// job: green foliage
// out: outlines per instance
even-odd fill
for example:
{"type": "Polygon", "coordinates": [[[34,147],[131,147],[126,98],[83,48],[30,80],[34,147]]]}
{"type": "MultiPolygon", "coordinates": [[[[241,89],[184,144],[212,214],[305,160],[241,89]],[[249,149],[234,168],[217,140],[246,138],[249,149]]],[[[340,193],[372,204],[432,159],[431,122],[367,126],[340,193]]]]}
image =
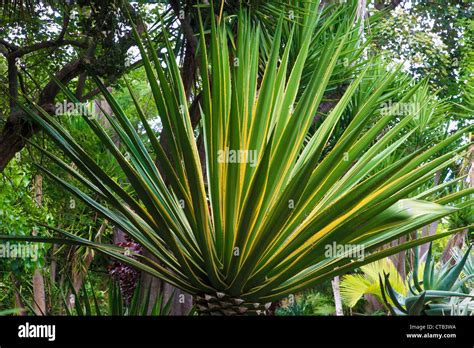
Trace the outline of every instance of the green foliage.
{"type": "MultiPolygon", "coordinates": [[[[472,277],[474,277],[474,255],[473,253],[469,253],[466,260],[465,259],[465,264],[462,270],[462,274],[466,277],[470,277],[471,278],[470,282],[472,285],[472,277]]],[[[461,249],[457,248],[453,250],[452,251],[453,256],[453,260],[456,264],[457,263],[463,262],[463,259],[465,255],[461,249]]],[[[471,287],[474,287],[474,286],[471,285],[471,287]]]]}
{"type": "Polygon", "coordinates": [[[20,313],[22,311],[19,309],[11,309],[7,310],[1,310],[0,312],[0,316],[15,315],[20,313]]]}
{"type": "MultiPolygon", "coordinates": [[[[35,231],[43,235],[47,230],[37,222],[54,223],[54,218],[49,209],[48,202],[44,202],[42,206],[38,207],[35,200],[35,194],[33,184],[35,173],[30,167],[27,161],[21,159],[23,155],[19,154],[0,179],[0,230],[2,234],[30,236],[35,231]]],[[[31,252],[31,257],[27,257],[23,258],[19,255],[9,254],[10,257],[5,257],[0,258],[0,270],[10,270],[18,274],[25,272],[30,272],[39,266],[44,265],[44,254],[49,249],[49,245],[41,243],[20,243],[1,244],[3,254],[7,249],[12,250],[12,248],[18,250],[28,247],[31,252]]]]}
{"type": "Polygon", "coordinates": [[[474,11],[474,7],[471,1],[447,1],[435,3],[417,0],[413,1],[402,1],[400,6],[389,12],[378,21],[375,26],[375,51],[388,54],[391,59],[404,62],[406,70],[418,78],[429,77],[431,84],[435,90],[440,90],[443,96],[449,96],[457,99],[459,95],[459,86],[464,85],[465,81],[459,77],[460,67],[464,64],[463,60],[464,50],[473,43],[472,38],[469,33],[474,11]]]}
{"type": "Polygon", "coordinates": [[[472,245],[466,250],[461,260],[453,265],[449,263],[443,264],[438,267],[435,266],[435,261],[432,255],[432,249],[430,245],[422,275],[418,271],[419,268],[417,251],[415,247],[415,260],[413,273],[408,284],[409,288],[409,292],[405,296],[397,292],[391,285],[388,274],[384,274],[384,280],[380,275],[379,282],[384,302],[393,315],[445,315],[470,314],[474,313],[474,302],[472,299],[474,292],[466,286],[467,281],[473,277],[474,275],[472,274],[463,278],[460,277],[468,259],[472,258],[471,251],[472,245]],[[389,304],[388,299],[391,300],[389,304]]]}
{"type": "Polygon", "coordinates": [[[310,291],[285,300],[285,304],[282,306],[277,308],[275,314],[281,316],[308,316],[312,315],[321,316],[325,316],[334,315],[335,312],[334,301],[332,297],[316,291],[310,291]]]}
{"type": "Polygon", "coordinates": [[[163,293],[151,294],[151,288],[146,288],[139,282],[136,287],[129,304],[126,304],[123,298],[118,285],[114,281],[110,281],[108,292],[108,305],[106,309],[102,309],[96,296],[96,292],[91,283],[84,285],[79,292],[79,294],[75,292],[71,285],[72,296],[69,300],[63,297],[64,305],[67,315],[89,316],[94,315],[99,316],[103,315],[116,316],[147,316],[151,307],[150,315],[154,316],[169,315],[173,299],[173,295],[165,302],[163,293]],[[73,305],[74,310],[69,309],[68,302],[73,305]]]}

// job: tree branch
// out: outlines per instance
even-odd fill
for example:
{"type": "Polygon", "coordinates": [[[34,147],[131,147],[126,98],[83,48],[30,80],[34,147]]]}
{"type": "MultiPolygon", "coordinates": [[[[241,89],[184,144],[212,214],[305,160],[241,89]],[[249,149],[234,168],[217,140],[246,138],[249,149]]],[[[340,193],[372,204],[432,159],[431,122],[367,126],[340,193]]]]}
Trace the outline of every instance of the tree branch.
{"type": "Polygon", "coordinates": [[[187,16],[184,13],[180,5],[179,1],[175,0],[170,0],[169,2],[175,14],[178,18],[181,24],[184,35],[186,41],[185,48],[185,52],[183,68],[181,70],[181,74],[187,97],[189,98],[191,90],[195,80],[195,75],[197,67],[196,59],[196,55],[198,43],[196,36],[187,16]]]}
{"type": "MultiPolygon", "coordinates": [[[[15,111],[10,114],[0,134],[0,173],[14,156],[19,151],[25,146],[26,140],[34,135],[39,129],[29,121],[25,114],[21,111],[15,111]]],[[[64,18],[63,25],[63,29],[56,40],[43,42],[20,48],[0,38],[0,43],[8,49],[7,57],[10,60],[13,68],[16,58],[39,49],[51,47],[58,47],[66,44],[70,44],[85,48],[89,48],[88,44],[70,40],[64,40],[64,33],[67,29],[68,20],[64,18]]],[[[50,114],[54,114],[54,101],[61,88],[52,80],[48,82],[39,95],[38,104],[50,114]]],[[[81,58],[63,66],[63,68],[56,74],[56,78],[65,85],[85,71],[85,59],[81,58]]],[[[16,65],[15,69],[11,69],[11,92],[18,93],[18,85],[15,86],[14,82],[18,83],[18,78],[13,78],[16,71],[16,65]]],[[[124,40],[124,49],[127,49],[136,43],[129,36],[125,36],[122,40],[124,40]]],[[[145,25],[137,17],[137,31],[140,33],[144,31],[145,25]]],[[[91,98],[100,92],[98,91],[93,91],[80,99],[91,98]]],[[[112,83],[117,80],[119,76],[108,76],[108,83],[112,83]]],[[[142,62],[136,62],[131,68],[138,66],[142,62]]],[[[131,13],[135,13],[133,7],[129,4],[131,13]]]]}
{"type": "Polygon", "coordinates": [[[11,57],[18,58],[23,56],[29,53],[43,49],[50,48],[61,47],[59,46],[69,45],[78,47],[83,48],[87,48],[87,44],[78,41],[62,39],[58,41],[46,41],[19,48],[13,51],[8,55],[11,57]]]}
{"type": "Polygon", "coordinates": [[[18,72],[15,59],[11,57],[7,57],[8,65],[8,73],[9,95],[9,100],[10,110],[13,111],[13,110],[16,106],[16,101],[18,98],[18,72]]]}
{"type": "Polygon", "coordinates": [[[7,48],[12,51],[18,49],[19,47],[13,44],[8,42],[5,40],[0,38],[0,44],[1,44],[7,48]]]}

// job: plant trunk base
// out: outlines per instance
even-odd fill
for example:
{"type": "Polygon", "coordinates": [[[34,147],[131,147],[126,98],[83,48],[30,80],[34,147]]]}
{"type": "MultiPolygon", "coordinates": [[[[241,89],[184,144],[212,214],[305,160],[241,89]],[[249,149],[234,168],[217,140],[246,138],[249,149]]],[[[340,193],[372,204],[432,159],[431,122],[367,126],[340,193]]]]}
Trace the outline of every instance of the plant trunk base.
{"type": "Polygon", "coordinates": [[[216,295],[205,294],[196,296],[196,307],[199,315],[210,316],[227,316],[268,315],[271,302],[265,304],[257,303],[247,302],[242,299],[229,296],[223,293],[217,292],[216,295]]]}

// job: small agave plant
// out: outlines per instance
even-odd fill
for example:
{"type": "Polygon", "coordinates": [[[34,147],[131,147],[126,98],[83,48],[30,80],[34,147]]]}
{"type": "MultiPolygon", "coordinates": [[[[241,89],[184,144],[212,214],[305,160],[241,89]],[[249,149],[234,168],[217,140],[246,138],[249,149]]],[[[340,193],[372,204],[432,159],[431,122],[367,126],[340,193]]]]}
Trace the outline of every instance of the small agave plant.
{"type": "MultiPolygon", "coordinates": [[[[201,64],[199,82],[201,124],[197,133],[191,123],[189,106],[176,58],[168,39],[167,50],[156,50],[148,37],[142,38],[134,31],[147,76],[169,149],[167,154],[147,121],[144,111],[129,89],[148,139],[137,132],[124,111],[98,77],[94,79],[113,111],[113,116],[104,112],[120,141],[118,146],[93,115],[84,115],[84,119],[117,162],[127,179],[131,190],[126,190],[104,171],[56,119],[34,104],[21,106],[27,113],[75,164],[74,168],[61,158],[39,148],[55,163],[75,179],[67,181],[42,167],[54,180],[140,244],[146,252],[128,258],[123,248],[93,242],[53,227],[64,238],[28,237],[42,242],[73,243],[85,245],[159,278],[195,296],[198,312],[203,315],[252,315],[265,314],[270,302],[309,288],[359,267],[403,250],[454,233],[449,231],[385,249],[380,247],[457,210],[451,203],[469,191],[427,201],[407,198],[438,172],[453,163],[468,145],[442,155],[440,151],[457,142],[469,128],[458,131],[439,143],[408,154],[388,165],[382,165],[414,131],[406,128],[416,114],[412,112],[401,117],[394,112],[381,113],[380,106],[395,98],[400,103],[409,102],[419,85],[406,88],[395,83],[400,73],[377,66],[377,61],[361,61],[356,67],[339,65],[349,42],[357,42],[356,5],[352,5],[353,14],[341,16],[337,10],[329,23],[321,23],[319,3],[310,1],[295,1],[299,15],[290,22],[281,17],[271,34],[266,32],[265,47],[259,47],[262,35],[260,28],[243,9],[230,29],[225,15],[202,22],[199,38],[201,64]],[[337,83],[336,66],[349,72],[351,82],[333,109],[322,118],[315,131],[309,132],[315,116],[326,92],[337,83]],[[353,258],[347,253],[326,253],[326,246],[356,244],[364,251],[365,258],[353,258]],[[314,48],[314,40],[331,22],[337,30],[326,44],[314,48]],[[197,134],[204,144],[204,159],[199,156],[197,134]],[[342,117],[352,120],[343,128],[337,128],[342,117]],[[334,129],[341,133],[334,141],[334,129]]],[[[76,103],[75,95],[62,85],[63,94],[76,103]]],[[[201,11],[209,10],[209,5],[200,5],[201,11]]],[[[9,239],[22,237],[2,236],[9,239]]]]}
{"type": "Polygon", "coordinates": [[[422,278],[418,273],[419,265],[417,248],[415,248],[414,266],[414,270],[408,283],[409,289],[407,295],[402,295],[395,290],[390,283],[389,274],[384,274],[384,281],[380,276],[380,286],[382,293],[382,297],[385,304],[393,315],[470,315],[474,314],[474,292],[470,290],[464,285],[474,277],[474,274],[465,274],[462,278],[460,277],[467,264],[467,261],[472,258],[471,251],[472,245],[468,248],[463,256],[455,265],[451,266],[449,262],[444,264],[437,268],[432,255],[432,248],[431,244],[425,262],[422,278]]]}

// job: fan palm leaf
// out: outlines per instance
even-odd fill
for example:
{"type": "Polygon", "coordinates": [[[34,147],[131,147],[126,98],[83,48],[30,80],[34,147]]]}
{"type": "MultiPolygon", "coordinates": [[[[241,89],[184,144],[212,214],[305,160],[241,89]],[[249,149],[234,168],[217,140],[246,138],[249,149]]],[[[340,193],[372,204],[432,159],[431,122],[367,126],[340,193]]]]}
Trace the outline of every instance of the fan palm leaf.
{"type": "Polygon", "coordinates": [[[340,286],[341,290],[341,295],[345,303],[350,307],[354,307],[359,300],[366,294],[375,295],[379,301],[382,302],[382,293],[378,282],[381,275],[388,274],[390,278],[390,283],[395,291],[400,294],[405,295],[407,291],[407,288],[404,281],[401,277],[396,268],[390,259],[388,258],[360,267],[361,273],[347,275],[342,278],[340,286]]]}

